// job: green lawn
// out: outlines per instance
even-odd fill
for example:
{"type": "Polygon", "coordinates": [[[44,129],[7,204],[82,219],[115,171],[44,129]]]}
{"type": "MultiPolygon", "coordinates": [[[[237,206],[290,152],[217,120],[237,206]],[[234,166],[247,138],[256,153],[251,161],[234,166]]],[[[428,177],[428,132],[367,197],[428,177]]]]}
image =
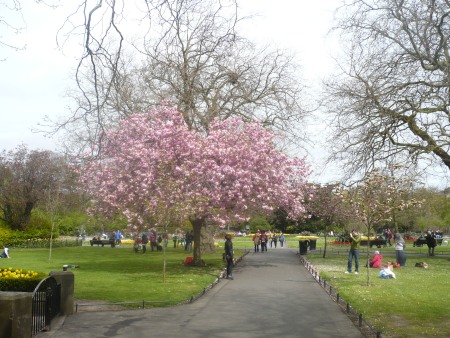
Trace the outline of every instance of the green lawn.
{"type": "MultiPolygon", "coordinates": [[[[378,269],[370,269],[371,285],[367,286],[366,270],[362,268],[359,275],[345,275],[348,245],[333,245],[328,247],[328,256],[322,259],[324,240],[319,238],[316,251],[309,251],[306,257],[320,272],[321,276],[329,281],[344,300],[348,302],[386,337],[450,337],[450,246],[441,246],[436,248],[437,257],[426,257],[427,247],[415,248],[409,244],[406,251],[408,255],[407,267],[396,269],[397,280],[386,280],[378,278],[378,269]],[[424,261],[429,264],[429,269],[415,268],[414,263],[424,261]]],[[[130,247],[85,247],[55,248],[50,259],[48,249],[11,249],[12,259],[0,260],[0,267],[11,267],[44,272],[55,270],[61,271],[64,264],[77,264],[79,268],[70,269],[75,275],[75,299],[80,300],[96,300],[104,302],[180,301],[186,300],[200,292],[216,280],[225,265],[222,261],[223,248],[218,248],[217,253],[202,256],[208,266],[201,268],[184,266],[180,263],[191,254],[180,248],[168,248],[166,252],[166,276],[163,278],[163,252],[149,252],[145,254],[135,254],[130,247]]],[[[238,249],[253,249],[251,237],[233,239],[236,256],[244,252],[238,249]]],[[[374,247],[369,252],[380,250],[384,257],[384,262],[396,259],[393,247],[378,249],[374,247]]],[[[289,247],[298,249],[298,241],[292,236],[287,238],[289,247]]],[[[361,248],[361,261],[364,261],[366,248],[361,248]]],[[[218,240],[219,244],[223,246],[223,240],[218,240]]]]}
{"type": "Polygon", "coordinates": [[[100,300],[110,302],[124,302],[166,300],[176,301],[186,300],[200,292],[218,277],[225,265],[222,261],[222,250],[218,249],[217,253],[203,256],[207,266],[200,268],[182,265],[181,262],[188,256],[193,255],[180,248],[168,248],[166,252],[166,274],[164,279],[163,272],[163,252],[134,253],[130,247],[96,247],[85,246],[53,249],[51,259],[49,259],[49,249],[15,249],[11,250],[12,259],[0,260],[0,267],[11,267],[46,272],[57,270],[61,271],[64,264],[78,264],[79,268],[70,269],[75,275],[75,298],[86,300],[100,300]]]}
{"type": "MultiPolygon", "coordinates": [[[[427,247],[415,248],[411,245],[407,249],[407,266],[393,270],[398,278],[389,280],[378,278],[379,269],[370,269],[370,286],[367,286],[367,268],[360,268],[360,275],[345,274],[347,262],[345,247],[331,247],[330,254],[324,259],[321,253],[308,252],[306,258],[335,289],[345,301],[349,302],[356,311],[362,314],[367,321],[376,326],[377,330],[383,332],[383,337],[450,337],[450,255],[450,248],[446,246],[435,248],[439,256],[431,257],[426,257],[427,247]],[[428,269],[414,267],[415,262],[428,262],[428,269]]],[[[384,258],[382,262],[395,261],[395,252],[393,248],[373,248],[369,251],[380,250],[384,258]]],[[[365,256],[363,247],[360,260],[364,262],[365,256]]],[[[320,244],[318,252],[322,249],[320,244]]]]}

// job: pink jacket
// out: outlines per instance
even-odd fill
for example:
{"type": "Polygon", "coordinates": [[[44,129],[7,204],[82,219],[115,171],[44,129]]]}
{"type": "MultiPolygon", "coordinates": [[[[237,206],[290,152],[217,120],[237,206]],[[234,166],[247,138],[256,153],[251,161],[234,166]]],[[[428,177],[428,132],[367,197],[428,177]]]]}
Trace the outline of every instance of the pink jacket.
{"type": "Polygon", "coordinates": [[[373,258],[371,259],[369,263],[370,267],[375,268],[381,268],[382,266],[382,262],[383,256],[380,254],[375,254],[373,258]]]}

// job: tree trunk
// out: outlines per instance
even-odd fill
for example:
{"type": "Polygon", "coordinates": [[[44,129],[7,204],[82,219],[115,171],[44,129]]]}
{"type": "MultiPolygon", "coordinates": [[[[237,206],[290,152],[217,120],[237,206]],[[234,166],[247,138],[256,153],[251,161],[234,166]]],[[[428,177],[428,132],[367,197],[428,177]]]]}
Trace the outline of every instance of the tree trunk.
{"type": "Polygon", "coordinates": [[[368,237],[367,246],[367,252],[365,262],[366,260],[366,264],[367,270],[366,268],[367,274],[367,286],[370,286],[370,264],[369,266],[370,255],[369,251],[370,247],[370,238],[371,228],[372,227],[368,226],[368,234],[367,239],[368,237]]]}
{"type": "Polygon", "coordinates": [[[214,235],[214,230],[212,226],[211,225],[203,224],[205,225],[201,228],[200,237],[200,250],[202,254],[206,254],[215,252],[214,240],[213,233],[214,235]]]}
{"type": "Polygon", "coordinates": [[[206,264],[204,262],[201,258],[201,233],[206,224],[204,218],[197,218],[193,220],[191,220],[191,223],[193,227],[194,243],[193,248],[193,260],[194,260],[193,264],[198,266],[202,266],[206,264]]]}

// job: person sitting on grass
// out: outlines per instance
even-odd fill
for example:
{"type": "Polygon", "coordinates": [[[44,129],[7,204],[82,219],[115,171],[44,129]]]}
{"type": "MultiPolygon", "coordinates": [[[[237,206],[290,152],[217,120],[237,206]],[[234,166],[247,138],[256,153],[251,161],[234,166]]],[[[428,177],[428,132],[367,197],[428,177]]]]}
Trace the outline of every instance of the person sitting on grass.
{"type": "Polygon", "coordinates": [[[0,258],[10,258],[9,254],[9,250],[7,246],[5,245],[4,244],[4,249],[1,255],[0,254],[0,258]]]}
{"type": "Polygon", "coordinates": [[[395,273],[392,270],[392,265],[388,264],[384,267],[384,268],[380,270],[379,274],[380,278],[387,279],[396,279],[395,273]]]}
{"type": "Polygon", "coordinates": [[[373,258],[369,261],[369,266],[372,268],[381,268],[382,266],[382,261],[383,257],[380,253],[379,251],[375,251],[373,258]]]}

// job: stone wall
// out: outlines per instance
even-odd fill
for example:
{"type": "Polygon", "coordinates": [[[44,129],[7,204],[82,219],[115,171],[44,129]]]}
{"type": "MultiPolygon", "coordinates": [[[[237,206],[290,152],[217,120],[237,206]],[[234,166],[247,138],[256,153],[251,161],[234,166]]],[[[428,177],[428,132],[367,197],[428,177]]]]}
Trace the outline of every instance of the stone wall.
{"type": "MultiPolygon", "coordinates": [[[[32,333],[32,298],[33,294],[29,292],[6,292],[0,291],[0,338],[30,338],[32,333]]],[[[69,315],[74,313],[74,273],[67,271],[52,271],[49,275],[53,276],[61,287],[61,292],[60,315],[69,315]]]]}

